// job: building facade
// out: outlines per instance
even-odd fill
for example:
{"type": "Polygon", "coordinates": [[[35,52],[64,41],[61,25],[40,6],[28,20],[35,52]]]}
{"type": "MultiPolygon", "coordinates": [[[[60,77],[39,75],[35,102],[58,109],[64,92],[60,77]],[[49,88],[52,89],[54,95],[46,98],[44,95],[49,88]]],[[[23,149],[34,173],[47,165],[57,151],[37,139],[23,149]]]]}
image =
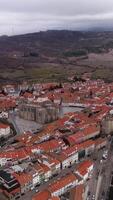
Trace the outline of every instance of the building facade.
{"type": "Polygon", "coordinates": [[[53,104],[46,104],[43,106],[35,104],[23,104],[19,106],[19,116],[24,119],[26,120],[35,121],[42,124],[48,123],[53,121],[57,119],[58,119],[59,113],[59,111],[58,107],[53,104]]]}

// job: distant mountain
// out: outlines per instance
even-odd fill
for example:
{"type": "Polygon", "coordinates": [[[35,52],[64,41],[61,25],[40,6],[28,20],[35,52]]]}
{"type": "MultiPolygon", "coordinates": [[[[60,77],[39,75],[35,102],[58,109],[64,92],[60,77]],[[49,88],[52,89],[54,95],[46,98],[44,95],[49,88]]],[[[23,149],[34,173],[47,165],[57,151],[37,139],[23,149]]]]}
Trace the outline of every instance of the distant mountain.
{"type": "MultiPolygon", "coordinates": [[[[9,36],[1,36],[0,39],[0,51],[1,53],[11,51],[11,50],[14,51],[18,50],[18,51],[22,52],[28,49],[28,50],[33,49],[37,50],[46,49],[54,51],[58,49],[59,51],[63,49],[74,48],[84,48],[87,46],[104,45],[104,40],[102,43],[102,37],[109,38],[113,39],[113,32],[109,31],[108,32],[104,31],[98,31],[99,29],[98,27],[89,32],[81,31],[83,32],[77,31],[68,31],[64,30],[60,31],[54,30],[43,32],[33,33],[21,35],[13,36],[7,37],[9,36]],[[93,43],[92,44],[90,43],[89,45],[89,43],[91,39],[93,43]],[[85,41],[84,43],[80,41],[85,41]],[[51,48],[55,47],[54,48],[54,49],[51,48]]],[[[100,30],[102,30],[101,27],[100,30]]]]}

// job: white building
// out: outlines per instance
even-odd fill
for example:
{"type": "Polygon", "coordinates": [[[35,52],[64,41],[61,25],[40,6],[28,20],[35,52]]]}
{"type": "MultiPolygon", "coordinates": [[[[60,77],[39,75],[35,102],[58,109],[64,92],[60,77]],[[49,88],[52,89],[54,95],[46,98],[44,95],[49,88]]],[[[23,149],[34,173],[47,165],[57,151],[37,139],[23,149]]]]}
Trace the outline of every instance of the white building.
{"type": "Polygon", "coordinates": [[[5,158],[0,158],[0,166],[2,167],[7,163],[7,159],[5,158]]]}
{"type": "Polygon", "coordinates": [[[10,134],[10,126],[5,124],[0,123],[0,137],[8,137],[10,134]]]}
{"type": "Polygon", "coordinates": [[[30,170],[30,174],[32,175],[32,182],[33,188],[38,184],[40,183],[40,174],[35,170],[33,168],[31,172],[30,170]]]}

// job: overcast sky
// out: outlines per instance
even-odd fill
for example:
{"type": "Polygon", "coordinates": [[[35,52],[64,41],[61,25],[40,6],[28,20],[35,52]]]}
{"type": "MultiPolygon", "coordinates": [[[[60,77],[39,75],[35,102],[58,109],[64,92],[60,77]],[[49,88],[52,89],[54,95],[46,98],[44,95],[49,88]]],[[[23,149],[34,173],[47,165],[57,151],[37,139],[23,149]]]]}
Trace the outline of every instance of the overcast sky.
{"type": "Polygon", "coordinates": [[[5,34],[11,35],[32,32],[36,32],[41,30],[56,29],[67,29],[78,30],[91,28],[98,27],[103,27],[104,25],[108,27],[113,27],[113,0],[0,0],[0,35],[5,34]]]}

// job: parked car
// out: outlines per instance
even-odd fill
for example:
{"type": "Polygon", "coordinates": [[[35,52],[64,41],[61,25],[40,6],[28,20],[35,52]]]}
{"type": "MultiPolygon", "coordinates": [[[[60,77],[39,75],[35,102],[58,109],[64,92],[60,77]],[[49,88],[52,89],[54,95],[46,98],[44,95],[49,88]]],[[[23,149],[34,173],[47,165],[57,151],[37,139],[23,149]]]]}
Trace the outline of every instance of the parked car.
{"type": "Polygon", "coordinates": [[[36,192],[39,192],[39,189],[36,189],[36,192]]]}
{"type": "Polygon", "coordinates": [[[95,195],[93,195],[92,198],[92,200],[95,200],[95,195]]]}

